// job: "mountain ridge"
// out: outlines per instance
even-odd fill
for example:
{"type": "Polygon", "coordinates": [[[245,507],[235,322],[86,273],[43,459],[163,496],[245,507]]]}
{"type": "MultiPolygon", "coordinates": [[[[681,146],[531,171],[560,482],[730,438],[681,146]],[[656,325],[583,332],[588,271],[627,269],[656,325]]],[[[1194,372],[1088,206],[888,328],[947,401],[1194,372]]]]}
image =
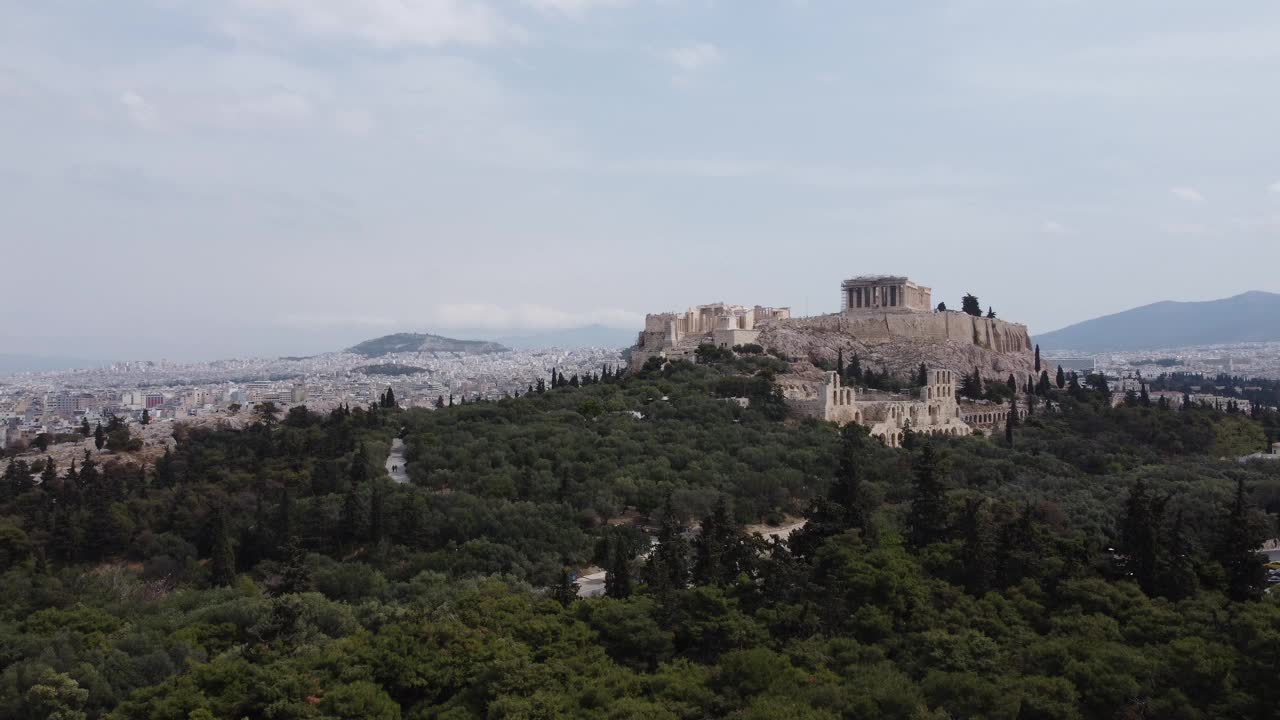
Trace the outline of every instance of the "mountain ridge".
{"type": "Polygon", "coordinates": [[[1280,341],[1280,294],[1258,290],[1251,290],[1231,297],[1204,301],[1160,301],[1076,323],[1035,337],[1035,341],[1047,352],[1068,350],[1093,352],[1140,350],[1249,342],[1280,341]]]}

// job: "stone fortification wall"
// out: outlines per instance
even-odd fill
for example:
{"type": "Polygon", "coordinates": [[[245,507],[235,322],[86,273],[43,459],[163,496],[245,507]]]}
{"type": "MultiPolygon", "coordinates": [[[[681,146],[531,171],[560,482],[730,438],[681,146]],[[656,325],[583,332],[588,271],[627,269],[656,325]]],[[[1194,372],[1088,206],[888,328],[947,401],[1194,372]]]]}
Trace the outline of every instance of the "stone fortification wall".
{"type": "Polygon", "coordinates": [[[980,318],[960,312],[941,312],[917,313],[886,312],[882,313],[843,313],[803,318],[792,318],[783,322],[797,330],[809,328],[848,335],[859,340],[871,341],[907,338],[968,343],[997,352],[1031,352],[1032,345],[1026,326],[997,319],[980,318]]]}

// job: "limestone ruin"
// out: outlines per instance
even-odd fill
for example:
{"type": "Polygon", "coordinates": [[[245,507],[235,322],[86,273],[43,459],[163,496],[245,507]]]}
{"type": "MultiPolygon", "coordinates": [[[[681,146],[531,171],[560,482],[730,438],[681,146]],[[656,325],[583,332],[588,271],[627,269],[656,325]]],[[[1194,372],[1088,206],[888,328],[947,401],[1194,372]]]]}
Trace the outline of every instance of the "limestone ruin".
{"type": "Polygon", "coordinates": [[[784,398],[800,414],[839,424],[855,423],[867,427],[870,434],[891,447],[900,447],[907,430],[928,435],[968,436],[973,429],[962,420],[956,396],[956,382],[951,370],[930,370],[927,384],[915,396],[845,387],[836,372],[826,372],[821,383],[812,383],[792,375],[780,380],[784,398]]]}

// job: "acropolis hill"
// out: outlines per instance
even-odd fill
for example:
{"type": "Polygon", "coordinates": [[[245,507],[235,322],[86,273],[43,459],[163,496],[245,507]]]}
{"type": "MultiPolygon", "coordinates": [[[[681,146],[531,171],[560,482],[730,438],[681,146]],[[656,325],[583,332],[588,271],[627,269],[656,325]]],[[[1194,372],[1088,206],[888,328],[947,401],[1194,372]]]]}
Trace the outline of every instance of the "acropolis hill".
{"type": "Polygon", "coordinates": [[[901,378],[911,377],[922,361],[927,367],[970,374],[975,367],[988,379],[1004,381],[1012,372],[1021,383],[1035,371],[1030,337],[1026,325],[953,311],[934,309],[930,289],[901,276],[873,275],[851,278],[840,284],[840,312],[809,317],[792,317],[790,308],[749,307],[719,303],[699,306],[682,313],[650,314],[632,352],[631,366],[639,368],[651,357],[679,358],[690,356],[704,342],[726,347],[753,343],[784,354],[796,361],[795,373],[817,372],[810,364],[820,360],[834,362],[839,350],[847,360],[857,354],[864,367],[883,369],[901,378]]]}

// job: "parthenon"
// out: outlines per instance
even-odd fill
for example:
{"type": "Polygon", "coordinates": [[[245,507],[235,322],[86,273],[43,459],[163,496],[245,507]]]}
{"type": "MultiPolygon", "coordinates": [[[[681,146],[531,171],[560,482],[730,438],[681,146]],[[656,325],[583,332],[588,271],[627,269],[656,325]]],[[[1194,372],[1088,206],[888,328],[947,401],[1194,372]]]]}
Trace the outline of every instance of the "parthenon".
{"type": "Polygon", "coordinates": [[[928,312],[932,310],[931,299],[931,288],[918,285],[904,276],[874,275],[866,275],[847,279],[841,284],[841,306],[844,313],[869,311],[880,312],[928,312]]]}

